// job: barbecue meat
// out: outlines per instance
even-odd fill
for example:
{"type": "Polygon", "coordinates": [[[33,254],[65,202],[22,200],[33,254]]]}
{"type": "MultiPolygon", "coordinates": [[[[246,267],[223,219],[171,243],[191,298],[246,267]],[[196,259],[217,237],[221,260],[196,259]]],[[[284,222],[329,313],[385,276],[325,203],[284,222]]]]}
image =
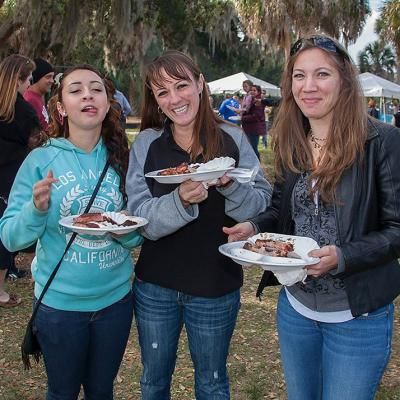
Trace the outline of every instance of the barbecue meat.
{"type": "Polygon", "coordinates": [[[100,227],[100,223],[104,221],[105,221],[105,217],[100,213],[86,213],[74,218],[73,221],[73,225],[75,226],[88,227],[93,227],[97,228],[100,227]]]}
{"type": "Polygon", "coordinates": [[[102,213],[85,213],[87,214],[82,214],[77,217],[76,216],[73,220],[74,224],[75,222],[78,223],[97,222],[101,222],[105,219],[102,213]]]}
{"type": "Polygon", "coordinates": [[[243,247],[244,249],[265,255],[277,257],[288,257],[288,253],[293,252],[294,248],[293,244],[289,242],[280,241],[269,239],[257,239],[254,244],[249,242],[246,242],[243,247]]]}
{"type": "Polygon", "coordinates": [[[159,171],[157,175],[163,176],[174,175],[186,174],[191,172],[189,169],[188,163],[182,162],[184,163],[179,164],[178,166],[174,167],[167,168],[161,171],[159,171]]]}
{"type": "Polygon", "coordinates": [[[122,223],[119,224],[110,217],[101,213],[86,213],[74,218],[73,223],[74,226],[78,226],[90,228],[101,228],[109,224],[117,226],[121,226],[125,227],[137,225],[137,222],[127,219],[122,223]]]}

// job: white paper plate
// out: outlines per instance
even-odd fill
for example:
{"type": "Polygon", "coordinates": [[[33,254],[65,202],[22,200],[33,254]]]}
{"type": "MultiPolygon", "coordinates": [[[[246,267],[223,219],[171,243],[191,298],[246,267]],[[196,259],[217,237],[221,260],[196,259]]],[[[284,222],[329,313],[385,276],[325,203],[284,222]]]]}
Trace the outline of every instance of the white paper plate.
{"type": "Polygon", "coordinates": [[[121,213],[111,213],[114,214],[119,214],[124,220],[129,219],[127,220],[135,221],[137,224],[133,226],[116,226],[111,224],[108,226],[99,228],[95,228],[76,226],[73,225],[73,219],[80,215],[73,215],[62,218],[59,222],[60,225],[70,230],[79,234],[91,235],[100,236],[107,234],[107,233],[124,234],[132,232],[141,227],[147,224],[148,222],[145,218],[133,216],[126,216],[121,213]]]}
{"type": "Polygon", "coordinates": [[[204,182],[213,180],[221,177],[228,171],[234,169],[234,167],[230,167],[226,168],[210,171],[198,171],[191,173],[175,175],[168,175],[164,176],[162,175],[158,175],[158,172],[163,171],[161,170],[155,171],[145,174],[145,177],[155,179],[157,182],[165,184],[179,184],[185,181],[190,179],[194,181],[200,181],[204,182]]]}
{"type": "Polygon", "coordinates": [[[244,266],[257,265],[261,266],[263,269],[277,272],[300,269],[307,265],[312,265],[319,262],[319,258],[314,258],[307,255],[311,250],[320,248],[318,245],[313,239],[305,237],[301,237],[290,235],[284,235],[268,233],[262,233],[249,238],[247,241],[253,242],[257,239],[291,240],[294,245],[294,252],[298,254],[302,259],[292,258],[267,256],[250,251],[242,248],[246,241],[228,243],[220,246],[219,251],[239,264],[244,266]]]}
{"type": "Polygon", "coordinates": [[[147,173],[145,177],[154,179],[160,183],[171,184],[178,184],[190,179],[194,181],[210,182],[223,176],[228,171],[234,169],[235,159],[228,157],[218,157],[205,163],[190,164],[189,167],[196,167],[197,169],[193,172],[184,174],[168,175],[158,175],[159,172],[164,170],[159,170],[147,173]]]}

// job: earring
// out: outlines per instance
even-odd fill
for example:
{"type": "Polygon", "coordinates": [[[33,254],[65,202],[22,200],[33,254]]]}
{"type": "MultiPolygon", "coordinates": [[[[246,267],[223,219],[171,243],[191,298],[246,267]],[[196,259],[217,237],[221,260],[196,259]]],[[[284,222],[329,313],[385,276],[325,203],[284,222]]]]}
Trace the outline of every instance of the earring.
{"type": "Polygon", "coordinates": [[[158,105],[157,110],[159,114],[163,114],[163,112],[158,105]]]}

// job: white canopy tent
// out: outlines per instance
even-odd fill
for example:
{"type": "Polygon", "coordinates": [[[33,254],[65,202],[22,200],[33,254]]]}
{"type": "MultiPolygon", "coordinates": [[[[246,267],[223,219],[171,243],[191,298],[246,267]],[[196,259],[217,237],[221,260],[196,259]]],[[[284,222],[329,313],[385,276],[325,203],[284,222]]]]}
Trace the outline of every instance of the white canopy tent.
{"type": "Polygon", "coordinates": [[[272,84],[252,76],[246,73],[240,72],[239,73],[222,78],[208,83],[210,90],[211,94],[232,93],[242,91],[242,85],[243,81],[247,80],[251,80],[254,84],[259,86],[266,91],[267,95],[278,97],[280,96],[280,88],[272,84]]]}
{"type": "Polygon", "coordinates": [[[395,98],[400,99],[400,85],[394,83],[368,72],[364,72],[358,76],[360,84],[361,84],[363,91],[365,97],[384,97],[395,98]]]}
{"type": "Polygon", "coordinates": [[[386,121],[385,98],[393,98],[400,99],[400,85],[394,83],[385,79],[368,72],[366,72],[359,75],[358,78],[363,91],[365,97],[380,97],[380,109],[382,112],[384,120],[386,121]]]}

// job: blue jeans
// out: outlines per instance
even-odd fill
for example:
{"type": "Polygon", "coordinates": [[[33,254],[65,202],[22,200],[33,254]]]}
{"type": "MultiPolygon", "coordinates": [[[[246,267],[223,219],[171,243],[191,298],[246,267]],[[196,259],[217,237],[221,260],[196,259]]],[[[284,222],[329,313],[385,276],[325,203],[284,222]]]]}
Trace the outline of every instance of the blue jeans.
{"type": "Polygon", "coordinates": [[[267,133],[266,135],[262,135],[261,138],[262,140],[262,144],[264,148],[267,148],[267,133]]]}
{"type": "Polygon", "coordinates": [[[141,379],[142,400],[170,400],[170,385],[176,362],[178,341],[183,325],[186,329],[190,353],[194,364],[195,374],[195,392],[197,400],[221,400],[229,399],[229,382],[227,374],[226,363],[230,343],[240,306],[240,294],[239,290],[218,298],[205,298],[186,295],[175,290],[165,288],[135,279],[133,286],[135,299],[135,315],[139,338],[143,367],[143,373],[141,379]]]}
{"type": "Polygon", "coordinates": [[[133,316],[133,295],[130,291],[123,299],[108,307],[96,312],[61,311],[41,304],[35,320],[35,325],[38,331],[38,337],[43,353],[48,380],[47,400],[77,400],[81,385],[83,385],[86,400],[113,400],[113,382],[117,374],[127,343],[133,316]]]}
{"type": "Polygon", "coordinates": [[[259,135],[253,134],[246,134],[247,137],[251,146],[253,149],[258,159],[260,159],[260,155],[258,151],[259,135]]]}
{"type": "Polygon", "coordinates": [[[285,291],[282,290],[279,297],[277,313],[277,321],[281,354],[289,400],[366,400],[373,399],[386,366],[390,357],[394,308],[392,303],[368,314],[343,323],[323,323],[314,321],[303,316],[293,309],[288,300],[285,291]]]}

